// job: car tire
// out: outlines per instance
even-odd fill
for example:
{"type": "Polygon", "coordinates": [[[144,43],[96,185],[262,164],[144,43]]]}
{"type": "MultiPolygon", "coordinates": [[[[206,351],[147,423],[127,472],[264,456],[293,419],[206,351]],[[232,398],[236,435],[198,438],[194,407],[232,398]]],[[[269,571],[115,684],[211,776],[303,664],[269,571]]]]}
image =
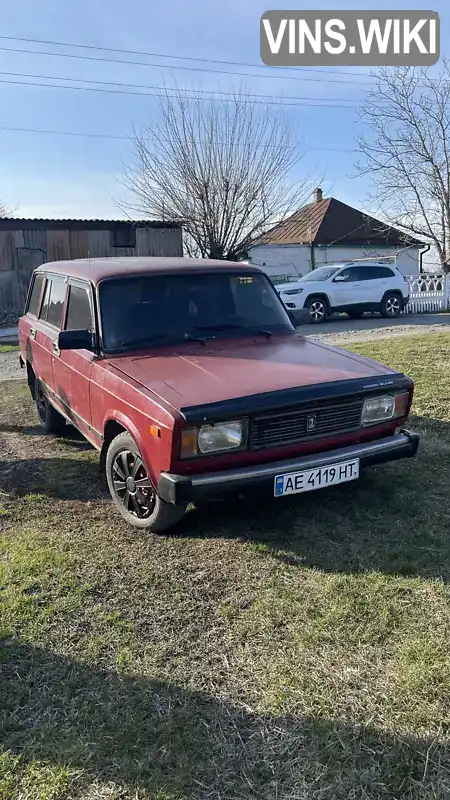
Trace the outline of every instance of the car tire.
{"type": "Polygon", "coordinates": [[[357,320],[362,318],[365,312],[361,311],[348,311],[346,312],[349,318],[357,320]]]}
{"type": "Polygon", "coordinates": [[[107,483],[113,501],[123,518],[131,525],[137,528],[149,530],[155,533],[161,533],[166,531],[182,518],[186,510],[186,506],[177,506],[165,503],[157,494],[148,476],[138,446],[130,433],[124,432],[115,437],[109,445],[105,461],[107,483]]]}
{"type": "Polygon", "coordinates": [[[312,296],[314,297],[309,298],[305,306],[309,311],[309,322],[312,324],[319,324],[323,322],[327,317],[329,312],[329,308],[327,302],[321,297],[316,297],[312,296]]]}
{"type": "Polygon", "coordinates": [[[388,294],[383,298],[380,309],[382,316],[386,318],[395,318],[399,316],[402,310],[403,304],[402,300],[397,293],[393,292],[388,294]]]}
{"type": "Polygon", "coordinates": [[[40,381],[36,379],[35,386],[35,403],[41,426],[46,434],[62,435],[66,426],[66,420],[51,404],[40,381]]]}

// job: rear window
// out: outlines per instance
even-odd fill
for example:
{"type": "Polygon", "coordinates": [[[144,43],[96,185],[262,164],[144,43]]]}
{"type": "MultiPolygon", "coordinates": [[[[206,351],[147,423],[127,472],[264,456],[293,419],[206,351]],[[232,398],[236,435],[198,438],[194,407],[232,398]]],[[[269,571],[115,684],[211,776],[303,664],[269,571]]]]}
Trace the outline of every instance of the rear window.
{"type": "Polygon", "coordinates": [[[47,280],[46,290],[40,316],[41,319],[58,328],[60,327],[63,306],[65,297],[66,286],[64,277],[52,277],[47,280]]]}
{"type": "Polygon", "coordinates": [[[43,273],[38,273],[34,275],[33,283],[28,305],[27,312],[35,316],[37,316],[39,312],[42,288],[45,276],[43,273]]]}

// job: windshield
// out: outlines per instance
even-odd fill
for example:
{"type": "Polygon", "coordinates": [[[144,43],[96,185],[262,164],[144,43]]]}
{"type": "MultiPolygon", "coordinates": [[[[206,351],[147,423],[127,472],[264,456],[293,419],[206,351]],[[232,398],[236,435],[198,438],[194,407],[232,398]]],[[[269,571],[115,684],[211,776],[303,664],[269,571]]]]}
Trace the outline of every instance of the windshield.
{"type": "Polygon", "coordinates": [[[263,334],[279,331],[292,331],[292,325],[286,312],[268,280],[262,275],[229,272],[199,273],[188,272],[184,274],[147,275],[104,280],[99,286],[99,294],[102,323],[103,346],[106,351],[115,351],[142,344],[179,342],[185,340],[212,338],[255,332],[263,334]]]}
{"type": "Polygon", "coordinates": [[[308,273],[300,279],[301,282],[318,281],[324,281],[330,278],[340,270],[341,266],[337,267],[321,267],[311,271],[312,272],[308,273]]]}

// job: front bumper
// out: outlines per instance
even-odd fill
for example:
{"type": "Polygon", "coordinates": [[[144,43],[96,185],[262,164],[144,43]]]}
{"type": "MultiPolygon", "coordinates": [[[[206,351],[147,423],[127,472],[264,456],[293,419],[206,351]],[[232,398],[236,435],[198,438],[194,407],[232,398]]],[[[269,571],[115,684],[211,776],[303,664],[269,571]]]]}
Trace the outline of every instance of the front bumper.
{"type": "Polygon", "coordinates": [[[405,430],[397,434],[371,442],[281,461],[241,467],[237,469],[186,476],[162,472],[158,484],[158,494],[166,503],[182,505],[197,501],[217,498],[229,492],[242,492],[253,489],[265,488],[273,495],[273,480],[277,474],[313,469],[354,459],[359,458],[361,468],[403,458],[409,458],[416,454],[420,439],[419,435],[405,430]]]}

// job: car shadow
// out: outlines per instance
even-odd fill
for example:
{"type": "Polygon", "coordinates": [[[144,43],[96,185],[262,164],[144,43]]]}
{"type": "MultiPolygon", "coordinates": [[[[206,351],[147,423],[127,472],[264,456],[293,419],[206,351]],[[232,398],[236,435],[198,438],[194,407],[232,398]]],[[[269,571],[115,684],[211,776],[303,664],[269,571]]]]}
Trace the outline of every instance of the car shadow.
{"type": "MultiPolygon", "coordinates": [[[[72,447],[78,450],[93,450],[92,445],[87,441],[76,427],[68,423],[62,433],[57,438],[69,447],[72,447]]],[[[15,433],[26,436],[38,437],[42,436],[48,439],[48,435],[37,421],[35,425],[25,426],[0,422],[0,433],[15,433]]]]}
{"type": "MultiPolygon", "coordinates": [[[[390,574],[415,575],[450,582],[450,549],[448,545],[450,518],[447,477],[450,447],[450,422],[422,417],[413,417],[411,422],[422,434],[423,442],[417,458],[403,460],[363,471],[359,481],[316,492],[275,499],[270,492],[249,493],[241,498],[235,496],[192,509],[167,535],[191,538],[236,538],[285,563],[316,568],[330,572],[365,572],[375,570],[390,574]]],[[[97,454],[77,452],[92,449],[72,427],[67,425],[67,437],[57,440],[63,447],[74,449],[74,455],[64,453],[59,457],[25,459],[21,460],[0,459],[0,490],[20,496],[35,493],[61,500],[87,501],[110,498],[99,468],[97,454]]]]}
{"type": "Polygon", "coordinates": [[[9,495],[13,494],[19,497],[30,494],[38,494],[59,500],[90,501],[103,498],[108,495],[99,470],[98,459],[90,460],[85,459],[81,456],[85,450],[94,450],[89,446],[85,447],[83,442],[64,440],[64,444],[80,452],[80,457],[57,457],[21,459],[0,459],[0,490],[9,495]]]}
{"type": "Polygon", "coordinates": [[[0,646],[3,698],[0,726],[3,751],[10,757],[21,756],[17,790],[19,797],[21,776],[26,780],[26,765],[41,762],[47,768],[57,766],[73,771],[73,783],[67,795],[76,800],[91,794],[87,787],[113,781],[121,797],[141,796],[141,790],[152,797],[221,798],[225,800],[272,800],[276,797],[320,797],[326,800],[371,797],[445,798],[450,790],[450,752],[433,735],[417,737],[381,731],[359,719],[342,720],[315,716],[278,716],[253,712],[244,706],[212,696],[204,691],[189,690],[170,683],[94,667],[9,638],[0,646]]]}
{"type": "Polygon", "coordinates": [[[416,417],[411,422],[422,434],[422,445],[417,456],[363,471],[359,481],[277,500],[270,494],[252,493],[242,497],[203,506],[185,517],[175,529],[179,535],[195,537],[237,537],[282,561],[293,565],[313,567],[330,572],[368,572],[375,570],[390,574],[413,575],[450,581],[450,549],[447,542],[450,529],[450,511],[446,473],[450,457],[450,422],[416,417]]]}

